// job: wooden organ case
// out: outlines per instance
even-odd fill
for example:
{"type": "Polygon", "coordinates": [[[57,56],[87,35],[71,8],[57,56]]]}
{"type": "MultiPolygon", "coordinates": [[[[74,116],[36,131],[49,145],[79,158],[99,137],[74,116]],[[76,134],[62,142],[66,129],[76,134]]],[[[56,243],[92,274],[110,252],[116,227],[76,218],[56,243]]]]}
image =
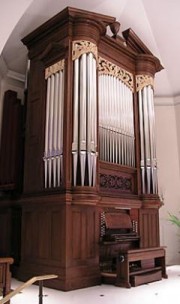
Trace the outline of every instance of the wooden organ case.
{"type": "Polygon", "coordinates": [[[161,204],[158,195],[156,157],[154,131],[153,85],[155,73],[163,69],[159,62],[131,29],[124,31],[120,37],[118,33],[120,24],[112,17],[68,7],[26,37],[22,40],[29,50],[30,65],[28,83],[27,116],[24,171],[24,189],[21,201],[22,207],[22,243],[21,262],[18,274],[19,278],[23,279],[40,274],[55,273],[59,276],[57,280],[48,283],[50,287],[64,290],[68,290],[95,285],[102,281],[102,273],[116,274],[114,282],[121,286],[131,286],[121,282],[121,270],[131,266],[128,262],[124,268],[122,259],[127,260],[128,252],[146,252],[147,256],[146,263],[136,259],[138,268],[143,268],[142,264],[166,274],[160,270],[162,264],[159,260],[164,261],[164,252],[159,243],[159,220],[158,211],[161,204]],[[158,267],[155,260],[158,254],[158,267]],[[110,29],[113,34],[106,34],[110,29]]]}

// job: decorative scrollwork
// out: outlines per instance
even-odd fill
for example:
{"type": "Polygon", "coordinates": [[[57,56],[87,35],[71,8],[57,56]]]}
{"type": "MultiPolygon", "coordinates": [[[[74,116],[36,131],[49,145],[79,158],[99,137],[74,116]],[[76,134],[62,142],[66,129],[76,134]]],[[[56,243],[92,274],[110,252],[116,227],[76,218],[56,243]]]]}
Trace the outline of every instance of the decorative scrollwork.
{"type": "Polygon", "coordinates": [[[107,75],[111,75],[118,78],[119,79],[126,85],[130,88],[131,91],[134,91],[134,88],[133,75],[129,72],[110,62],[101,57],[99,57],[99,75],[103,74],[107,75]]]}
{"type": "Polygon", "coordinates": [[[45,79],[46,79],[52,75],[53,74],[57,73],[59,71],[63,70],[65,65],[65,60],[63,60],[65,59],[61,60],[58,62],[50,66],[45,69],[45,79]]]}
{"type": "Polygon", "coordinates": [[[152,77],[148,75],[136,75],[136,90],[137,92],[143,89],[144,87],[149,85],[152,86],[153,89],[154,85],[154,81],[153,77],[152,77]]]}
{"type": "Polygon", "coordinates": [[[91,53],[89,52],[93,53],[93,54],[97,61],[97,46],[93,43],[89,41],[83,40],[75,40],[77,41],[73,41],[72,50],[72,60],[78,59],[82,54],[87,53],[91,53]]]}
{"type": "Polygon", "coordinates": [[[119,176],[110,175],[104,174],[100,174],[100,187],[104,188],[108,190],[113,190],[111,189],[118,190],[131,192],[133,191],[132,186],[132,179],[130,178],[119,176]]]}

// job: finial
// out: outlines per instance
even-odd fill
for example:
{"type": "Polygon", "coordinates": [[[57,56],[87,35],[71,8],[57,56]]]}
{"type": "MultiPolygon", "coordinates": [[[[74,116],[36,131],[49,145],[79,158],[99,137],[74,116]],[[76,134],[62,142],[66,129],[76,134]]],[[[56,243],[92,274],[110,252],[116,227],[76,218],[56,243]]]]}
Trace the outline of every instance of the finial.
{"type": "Polygon", "coordinates": [[[116,38],[120,28],[120,23],[118,21],[114,21],[116,22],[110,24],[110,28],[113,34],[113,37],[116,38]]]}

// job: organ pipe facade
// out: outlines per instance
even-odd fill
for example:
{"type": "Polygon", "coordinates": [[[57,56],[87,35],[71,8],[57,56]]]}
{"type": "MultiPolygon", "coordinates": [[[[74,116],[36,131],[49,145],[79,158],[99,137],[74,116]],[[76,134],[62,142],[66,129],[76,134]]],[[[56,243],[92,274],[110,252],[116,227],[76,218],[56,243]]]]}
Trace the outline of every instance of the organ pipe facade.
{"type": "Polygon", "coordinates": [[[137,83],[137,87],[139,103],[140,132],[141,162],[141,171],[142,189],[142,193],[153,194],[158,194],[157,175],[157,165],[155,143],[155,124],[153,94],[153,78],[142,75],[137,75],[136,77],[137,83]]]}
{"type": "Polygon", "coordinates": [[[97,83],[97,75],[96,71],[97,63],[97,49],[96,45],[88,41],[73,41],[73,54],[72,58],[74,62],[73,66],[74,70],[74,87],[73,91],[74,95],[73,102],[73,134],[72,145],[73,167],[73,185],[76,186],[78,178],[78,171],[80,174],[80,179],[79,183],[82,187],[86,184],[89,186],[95,186],[96,180],[96,169],[97,147],[97,91],[96,87],[97,83]]]}
{"type": "Polygon", "coordinates": [[[99,126],[100,148],[99,146],[101,160],[127,166],[133,167],[135,166],[134,133],[134,125],[133,94],[134,90],[133,81],[133,75],[119,67],[101,58],[99,60],[99,126]]]}
{"type": "Polygon", "coordinates": [[[45,78],[47,83],[46,98],[46,110],[45,133],[45,137],[44,162],[44,172],[45,180],[44,182],[45,188],[58,187],[61,185],[63,178],[63,119],[64,97],[64,60],[63,60],[45,69],[45,78]]]}

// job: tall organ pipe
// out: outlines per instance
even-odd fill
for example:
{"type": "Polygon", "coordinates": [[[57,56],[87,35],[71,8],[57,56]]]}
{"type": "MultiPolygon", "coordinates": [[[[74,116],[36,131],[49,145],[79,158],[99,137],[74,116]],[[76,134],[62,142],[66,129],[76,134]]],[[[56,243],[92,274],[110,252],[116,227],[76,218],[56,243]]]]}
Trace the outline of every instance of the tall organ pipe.
{"type": "Polygon", "coordinates": [[[73,180],[74,186],[76,186],[77,176],[77,171],[78,153],[78,124],[79,100],[79,58],[77,58],[74,62],[74,100],[73,119],[73,141],[72,145],[73,163],[73,180]]]}
{"type": "Polygon", "coordinates": [[[73,139],[72,146],[73,168],[73,185],[75,186],[80,184],[82,186],[95,186],[96,176],[96,162],[97,136],[96,134],[97,130],[97,103],[96,82],[97,78],[96,73],[96,60],[92,52],[88,52],[80,55],[78,58],[74,59],[74,86],[73,109],[73,139]]]}
{"type": "Polygon", "coordinates": [[[63,177],[63,123],[64,105],[64,71],[62,70],[58,73],[60,74],[59,85],[59,96],[58,111],[58,115],[57,142],[57,167],[58,171],[57,172],[58,176],[57,185],[58,187],[62,183],[63,177]]]}
{"type": "Polygon", "coordinates": [[[153,91],[151,87],[151,86],[148,87],[149,93],[149,101],[150,99],[149,106],[149,111],[151,119],[151,138],[152,156],[152,162],[153,186],[153,193],[158,193],[157,176],[157,166],[156,153],[155,136],[155,123],[154,106],[153,95],[153,91]]]}
{"type": "Polygon", "coordinates": [[[141,156],[141,162],[140,164],[141,168],[141,172],[142,190],[143,195],[145,192],[145,163],[144,146],[144,126],[143,111],[143,107],[142,92],[140,91],[138,92],[139,102],[139,113],[140,131],[140,138],[141,156]]]}
{"type": "Polygon", "coordinates": [[[139,101],[139,107],[140,129],[141,155],[141,165],[142,187],[142,194],[157,194],[158,190],[157,185],[157,169],[156,162],[155,139],[154,114],[153,91],[151,85],[147,85],[142,88],[138,91],[139,101]]]}
{"type": "Polygon", "coordinates": [[[46,110],[45,133],[45,139],[44,160],[44,164],[45,188],[60,187],[63,177],[62,165],[63,145],[63,118],[64,96],[64,62],[63,60],[47,68],[45,77],[47,81],[46,104],[46,110]]]}

